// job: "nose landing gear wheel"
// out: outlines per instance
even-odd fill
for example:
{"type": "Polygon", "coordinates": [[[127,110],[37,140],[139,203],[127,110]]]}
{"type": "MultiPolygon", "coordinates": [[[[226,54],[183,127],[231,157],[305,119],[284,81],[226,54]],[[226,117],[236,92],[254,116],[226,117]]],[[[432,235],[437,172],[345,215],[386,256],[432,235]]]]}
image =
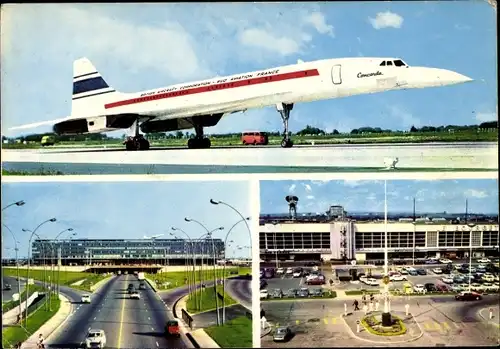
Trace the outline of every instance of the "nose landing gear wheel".
{"type": "Polygon", "coordinates": [[[211,147],[211,142],[209,138],[192,138],[188,140],[188,148],[191,149],[206,149],[211,147]]]}
{"type": "Polygon", "coordinates": [[[281,143],[281,147],[284,148],[291,148],[293,145],[293,141],[290,139],[283,139],[281,143]]]}

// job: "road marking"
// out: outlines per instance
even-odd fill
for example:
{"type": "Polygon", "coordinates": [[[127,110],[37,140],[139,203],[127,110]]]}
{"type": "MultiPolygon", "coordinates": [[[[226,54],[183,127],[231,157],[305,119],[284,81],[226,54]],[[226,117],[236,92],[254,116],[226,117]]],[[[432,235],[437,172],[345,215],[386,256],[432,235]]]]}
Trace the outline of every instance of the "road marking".
{"type": "Polygon", "coordinates": [[[447,322],[443,322],[443,324],[442,322],[443,326],[446,330],[450,330],[451,329],[447,322]]]}
{"type": "Polygon", "coordinates": [[[460,325],[454,322],[453,321],[454,326],[458,329],[462,328],[461,327],[460,325]]]}
{"type": "MultiPolygon", "coordinates": [[[[123,327],[124,314],[125,306],[125,298],[122,298],[122,303],[120,320],[120,324],[118,336],[118,346],[116,347],[120,348],[121,347],[121,343],[123,327]]],[[[126,282],[128,279],[128,274],[125,279],[126,282]]]]}
{"type": "Polygon", "coordinates": [[[94,317],[94,320],[96,320],[96,317],[94,317]]]}
{"type": "Polygon", "coordinates": [[[151,330],[154,331],[154,328],[152,326],[151,330]]]}
{"type": "Polygon", "coordinates": [[[327,326],[328,322],[328,319],[326,318],[324,318],[324,322],[327,326]]]}
{"type": "Polygon", "coordinates": [[[300,320],[296,320],[296,325],[299,325],[300,324],[300,320]]]}
{"type": "Polygon", "coordinates": [[[430,323],[425,322],[424,325],[425,329],[430,330],[431,328],[432,327],[428,324],[430,323]]]}
{"type": "Polygon", "coordinates": [[[157,341],[156,343],[157,347],[159,347],[159,343],[157,341]]]}

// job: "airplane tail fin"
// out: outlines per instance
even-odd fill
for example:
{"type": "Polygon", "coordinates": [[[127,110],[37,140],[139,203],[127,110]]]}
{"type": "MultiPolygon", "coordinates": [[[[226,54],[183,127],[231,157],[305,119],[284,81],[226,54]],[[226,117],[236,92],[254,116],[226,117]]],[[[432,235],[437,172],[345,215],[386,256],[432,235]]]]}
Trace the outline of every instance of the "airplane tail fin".
{"type": "Polygon", "coordinates": [[[106,82],[88,58],[81,58],[74,61],[73,66],[73,93],[72,100],[71,117],[77,117],[92,114],[104,112],[104,103],[114,99],[117,95],[119,93],[106,82]]]}

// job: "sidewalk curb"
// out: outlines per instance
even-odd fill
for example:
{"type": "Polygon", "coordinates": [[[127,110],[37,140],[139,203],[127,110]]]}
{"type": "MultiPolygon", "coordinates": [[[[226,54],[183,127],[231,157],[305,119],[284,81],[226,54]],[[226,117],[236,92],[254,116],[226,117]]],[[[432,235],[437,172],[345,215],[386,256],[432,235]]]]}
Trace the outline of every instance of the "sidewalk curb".
{"type": "MultiPolygon", "coordinates": [[[[61,323],[46,337],[46,341],[47,341],[56,334],[56,332],[62,328],[62,327],[68,320],[73,313],[74,311],[74,306],[72,302],[65,296],[61,293],[59,293],[59,297],[62,303],[63,302],[68,302],[70,306],[70,310],[69,313],[61,323]]],[[[58,312],[62,309],[60,307],[60,309],[58,312]]],[[[57,315],[57,314],[58,313],[54,314],[57,315]]]]}
{"type": "Polygon", "coordinates": [[[261,338],[262,338],[268,335],[272,332],[272,326],[267,326],[267,328],[263,330],[261,329],[260,339],[261,338]]]}
{"type": "Polygon", "coordinates": [[[391,342],[383,341],[375,341],[367,339],[362,338],[356,335],[349,325],[347,323],[343,314],[342,313],[341,317],[345,325],[348,329],[353,338],[370,343],[377,344],[402,344],[412,342],[417,340],[421,338],[424,334],[424,333],[421,328],[417,321],[414,318],[412,313],[412,316],[421,332],[417,337],[409,339],[410,340],[396,341],[389,341],[391,342]]]}
{"type": "Polygon", "coordinates": [[[156,283],[148,278],[145,278],[145,280],[150,286],[155,293],[158,293],[158,291],[156,283]]]}

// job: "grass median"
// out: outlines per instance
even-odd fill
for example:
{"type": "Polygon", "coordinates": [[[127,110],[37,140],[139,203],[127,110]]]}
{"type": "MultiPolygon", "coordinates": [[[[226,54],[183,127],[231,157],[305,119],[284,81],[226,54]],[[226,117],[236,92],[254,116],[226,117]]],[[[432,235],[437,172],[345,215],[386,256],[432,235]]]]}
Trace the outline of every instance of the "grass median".
{"type": "MultiPolygon", "coordinates": [[[[46,271],[38,269],[30,269],[29,278],[34,280],[41,281],[47,280],[47,282],[54,281],[58,284],[90,292],[90,286],[91,286],[109,275],[107,275],[83,272],[68,271],[64,270],[64,266],[60,268],[59,280],[57,280],[58,274],[57,267],[53,273],[48,267],[46,271]],[[84,280],[82,284],[78,285],[72,285],[80,280],[84,280]]],[[[16,268],[2,268],[3,274],[5,276],[17,277],[17,273],[16,268]]],[[[21,278],[26,278],[28,274],[26,269],[24,268],[19,270],[19,274],[21,278]]]]}
{"type": "Polygon", "coordinates": [[[38,331],[38,329],[54,316],[60,308],[60,300],[58,295],[53,294],[51,297],[52,310],[46,310],[45,307],[41,306],[34,312],[28,316],[26,327],[18,326],[8,327],[2,329],[2,348],[9,348],[17,343],[26,341],[30,336],[38,331]]]}
{"type": "Polygon", "coordinates": [[[300,296],[292,297],[288,297],[286,296],[274,298],[262,298],[259,300],[264,301],[299,301],[311,299],[311,300],[328,299],[333,299],[337,297],[337,295],[336,291],[326,291],[320,296],[313,296],[313,295],[306,297],[298,297],[300,296]]]}
{"type": "MultiPolygon", "coordinates": [[[[186,271],[167,272],[152,274],[145,274],[146,278],[155,282],[158,290],[166,290],[187,285],[188,277],[192,277],[192,266],[187,273],[186,271]]],[[[229,268],[226,268],[223,275],[223,269],[216,269],[216,275],[218,279],[221,279],[224,274],[225,278],[241,275],[251,275],[251,268],[247,267],[242,267],[238,268],[233,267],[229,268]]],[[[214,280],[214,269],[209,267],[201,272],[201,274],[197,267],[195,274],[196,282],[200,282],[200,276],[202,276],[203,280],[209,281],[214,280]]]]}
{"type": "Polygon", "coordinates": [[[205,328],[205,332],[222,348],[249,348],[253,347],[252,336],[252,320],[251,320],[245,316],[242,316],[226,322],[224,325],[205,328]]]}
{"type": "Polygon", "coordinates": [[[379,294],[381,293],[380,290],[346,290],[345,293],[348,296],[360,295],[367,294],[367,295],[374,294],[379,294]]]}
{"type": "MultiPolygon", "coordinates": [[[[196,296],[194,292],[189,295],[186,305],[187,307],[187,311],[192,314],[208,311],[216,309],[216,298],[215,290],[213,286],[202,289],[197,289],[196,296]]],[[[235,305],[238,303],[227,294],[228,293],[223,292],[223,288],[222,285],[217,286],[218,299],[217,299],[219,307],[222,307],[222,296],[224,295],[225,300],[224,301],[225,306],[235,305]]]]}

